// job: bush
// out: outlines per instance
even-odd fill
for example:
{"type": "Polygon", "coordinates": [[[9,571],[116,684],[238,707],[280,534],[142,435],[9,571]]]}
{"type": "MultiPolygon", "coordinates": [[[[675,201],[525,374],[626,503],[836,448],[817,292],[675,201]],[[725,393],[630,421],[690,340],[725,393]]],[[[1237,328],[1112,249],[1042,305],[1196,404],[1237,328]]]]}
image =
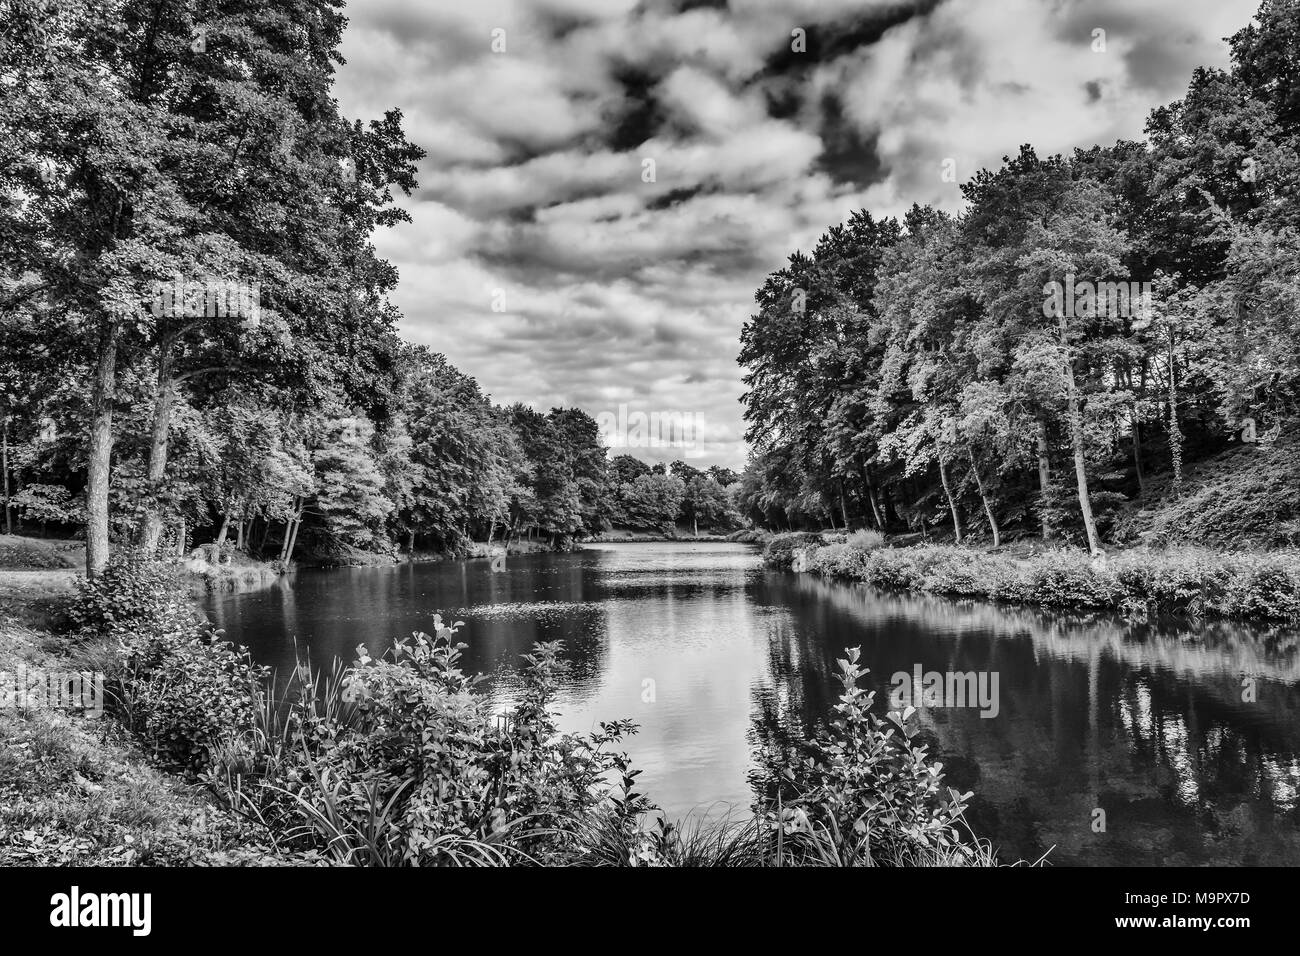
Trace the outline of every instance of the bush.
{"type": "Polygon", "coordinates": [[[248,732],[253,724],[254,689],[265,679],[267,670],[253,666],[247,652],[223,640],[192,606],[172,566],[133,552],[118,552],[102,572],[82,584],[73,613],[84,644],[91,648],[96,668],[104,672],[108,707],[150,748],[157,759],[170,769],[197,772],[209,764],[211,749],[229,736],[248,732]]]}
{"type": "Polygon", "coordinates": [[[253,729],[255,690],[268,677],[267,669],[254,666],[245,650],[229,643],[187,609],[179,609],[120,635],[119,664],[106,678],[114,709],[167,768],[198,773],[210,764],[212,749],[233,735],[246,734],[253,729]]]}
{"type": "Polygon", "coordinates": [[[885,547],[885,537],[881,532],[869,529],[862,529],[851,534],[847,539],[847,543],[850,548],[859,551],[865,552],[879,549],[885,547]]]}
{"type": "Polygon", "coordinates": [[[817,533],[807,532],[792,532],[774,536],[767,542],[763,557],[764,564],[775,569],[789,570],[794,560],[794,552],[799,549],[817,547],[825,544],[823,537],[817,533]]]}
{"type": "Polygon", "coordinates": [[[1035,603],[1045,606],[1103,608],[1117,609],[1121,607],[1127,594],[1115,571],[1105,568],[1095,567],[1089,554],[1081,551],[1051,550],[1035,555],[1025,567],[1027,594],[1033,595],[1035,603]]]}
{"type": "Polygon", "coordinates": [[[929,759],[926,747],[913,744],[916,733],[912,708],[880,717],[870,711],[875,695],[856,686],[867,670],[859,666],[860,648],[850,648],[838,663],[842,690],[829,733],[813,739],[800,759],[764,753],[758,785],[767,795],[754,809],[769,831],[769,854],[786,855],[792,865],[906,865],[921,861],[951,865],[969,865],[989,862],[986,849],[967,841],[958,829],[971,794],[942,787],[942,765],[929,759]]]}
{"type": "Polygon", "coordinates": [[[184,600],[184,592],[174,567],[146,556],[136,550],[115,551],[107,566],[94,577],[78,582],[79,594],[72,613],[73,622],[83,629],[96,630],[127,628],[141,622],[156,620],[168,614],[171,608],[184,600]]]}

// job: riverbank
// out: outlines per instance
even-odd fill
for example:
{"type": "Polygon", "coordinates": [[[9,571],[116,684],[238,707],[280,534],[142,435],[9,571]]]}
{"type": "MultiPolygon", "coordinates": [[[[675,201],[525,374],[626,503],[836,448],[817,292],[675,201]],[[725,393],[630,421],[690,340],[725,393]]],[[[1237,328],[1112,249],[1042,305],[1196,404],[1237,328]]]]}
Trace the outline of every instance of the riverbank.
{"type": "MultiPolygon", "coordinates": [[[[7,704],[0,706],[0,866],[49,866],[264,865],[282,862],[266,841],[209,799],[202,789],[154,766],[138,742],[119,720],[106,716],[95,718],[47,708],[18,709],[7,704]]],[[[0,675],[62,674],[84,670],[86,663],[66,634],[80,574],[70,569],[0,571],[0,675]]]]}
{"type": "Polygon", "coordinates": [[[1068,609],[1107,610],[1134,616],[1170,614],[1252,620],[1300,621],[1300,551],[1228,552],[1189,548],[1132,548],[1098,559],[1079,549],[1028,547],[1012,553],[949,545],[888,546],[879,534],[860,532],[850,536],[801,533],[778,535],[768,542],[763,559],[768,566],[867,583],[878,587],[1068,609]]]}

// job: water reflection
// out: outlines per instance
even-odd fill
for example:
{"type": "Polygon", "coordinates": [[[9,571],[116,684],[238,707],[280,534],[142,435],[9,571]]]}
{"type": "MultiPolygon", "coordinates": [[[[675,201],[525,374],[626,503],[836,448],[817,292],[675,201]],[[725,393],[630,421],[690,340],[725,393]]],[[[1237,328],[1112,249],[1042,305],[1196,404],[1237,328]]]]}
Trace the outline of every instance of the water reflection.
{"type": "Polygon", "coordinates": [[[479,562],[301,573],[271,590],[211,597],[211,615],[230,635],[286,674],[295,660],[295,640],[318,660],[351,655],[358,643],[381,653],[396,635],[427,628],[434,612],[465,621],[466,668],[492,673],[487,689],[503,707],[512,696],[517,658],[536,640],[564,639],[574,668],[563,686],[563,726],[586,731],[600,719],[627,716],[643,726],[628,748],[641,768],[643,788],[674,815],[719,801],[744,807],[750,799],[746,783],[757,746],[787,746],[824,721],[837,694],[833,663],[845,646],[860,646],[882,706],[894,671],[997,671],[1001,698],[997,718],[985,719],[974,709],[923,709],[923,738],[945,764],[952,785],[976,791],[971,822],[1011,857],[1035,858],[1052,846],[1056,864],[1300,864],[1300,691],[1296,631],[1217,623],[1140,625],[1101,615],[1064,615],[928,596],[884,594],[865,587],[763,570],[753,549],[729,544],[604,545],[578,554],[513,557],[502,574],[479,562]],[[1096,809],[1105,811],[1105,832],[1093,832],[1096,809]]]}

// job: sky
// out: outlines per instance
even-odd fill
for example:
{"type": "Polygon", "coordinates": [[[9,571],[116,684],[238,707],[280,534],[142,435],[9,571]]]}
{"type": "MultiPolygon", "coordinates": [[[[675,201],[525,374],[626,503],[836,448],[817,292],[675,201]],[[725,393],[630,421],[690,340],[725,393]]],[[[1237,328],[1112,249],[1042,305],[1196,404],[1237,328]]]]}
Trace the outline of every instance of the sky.
{"type": "Polygon", "coordinates": [[[1141,136],[1150,108],[1181,97],[1194,67],[1228,65],[1228,36],[1251,20],[1257,0],[638,0],[355,0],[335,89],[345,116],[367,120],[398,107],[409,139],[426,149],[417,191],[400,202],[414,220],[375,235],[376,247],[402,274],[393,302],[403,311],[402,335],[444,353],[499,403],[579,407],[605,422],[641,412],[685,422],[677,447],[627,449],[640,458],[742,467],[745,459],[738,338],[764,277],[856,209],[899,216],[914,202],[959,211],[959,184],[1029,142],[1042,156],[1141,136]]]}

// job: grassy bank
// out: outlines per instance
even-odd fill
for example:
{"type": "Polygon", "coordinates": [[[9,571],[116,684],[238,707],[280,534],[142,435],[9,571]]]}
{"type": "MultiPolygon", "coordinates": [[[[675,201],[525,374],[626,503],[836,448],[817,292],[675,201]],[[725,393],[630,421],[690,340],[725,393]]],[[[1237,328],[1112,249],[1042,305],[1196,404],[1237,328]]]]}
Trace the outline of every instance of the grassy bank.
{"type": "Polygon", "coordinates": [[[590,734],[560,734],[552,706],[564,666],[560,644],[538,644],[524,660],[520,700],[507,714],[497,714],[460,669],[460,625],[433,620],[432,633],[401,642],[381,661],[365,654],[323,676],[302,667],[281,698],[272,697],[270,676],[198,618],[171,566],[126,557],[87,587],[68,577],[13,598],[0,622],[0,666],[103,672],[109,713],[99,720],[46,711],[0,712],[0,863],[224,864],[720,866],[993,865],[994,853],[964,828],[967,795],[947,788],[906,716],[873,714],[855,648],[840,661],[841,695],[826,730],[789,753],[761,753],[752,812],[733,822],[667,823],[637,786],[637,773],[619,747],[636,726],[616,719],[590,734]]]}
{"type": "MultiPolygon", "coordinates": [[[[121,721],[107,717],[92,719],[55,710],[0,707],[0,866],[93,865],[233,865],[283,862],[260,835],[212,801],[206,791],[158,768],[121,721]]],[[[0,673],[13,674],[24,668],[53,674],[79,670],[86,664],[68,633],[79,574],[70,570],[0,570],[0,673]]]]}
{"type": "Polygon", "coordinates": [[[1227,552],[1188,548],[1139,548],[1119,552],[1099,561],[1080,549],[1042,548],[1007,554],[957,546],[930,545],[890,548],[878,534],[862,531],[848,537],[798,533],[773,537],[764,553],[768,566],[863,581],[875,586],[1052,607],[1109,610],[1131,615],[1181,614],[1251,620],[1300,620],[1300,551],[1227,552]]]}

